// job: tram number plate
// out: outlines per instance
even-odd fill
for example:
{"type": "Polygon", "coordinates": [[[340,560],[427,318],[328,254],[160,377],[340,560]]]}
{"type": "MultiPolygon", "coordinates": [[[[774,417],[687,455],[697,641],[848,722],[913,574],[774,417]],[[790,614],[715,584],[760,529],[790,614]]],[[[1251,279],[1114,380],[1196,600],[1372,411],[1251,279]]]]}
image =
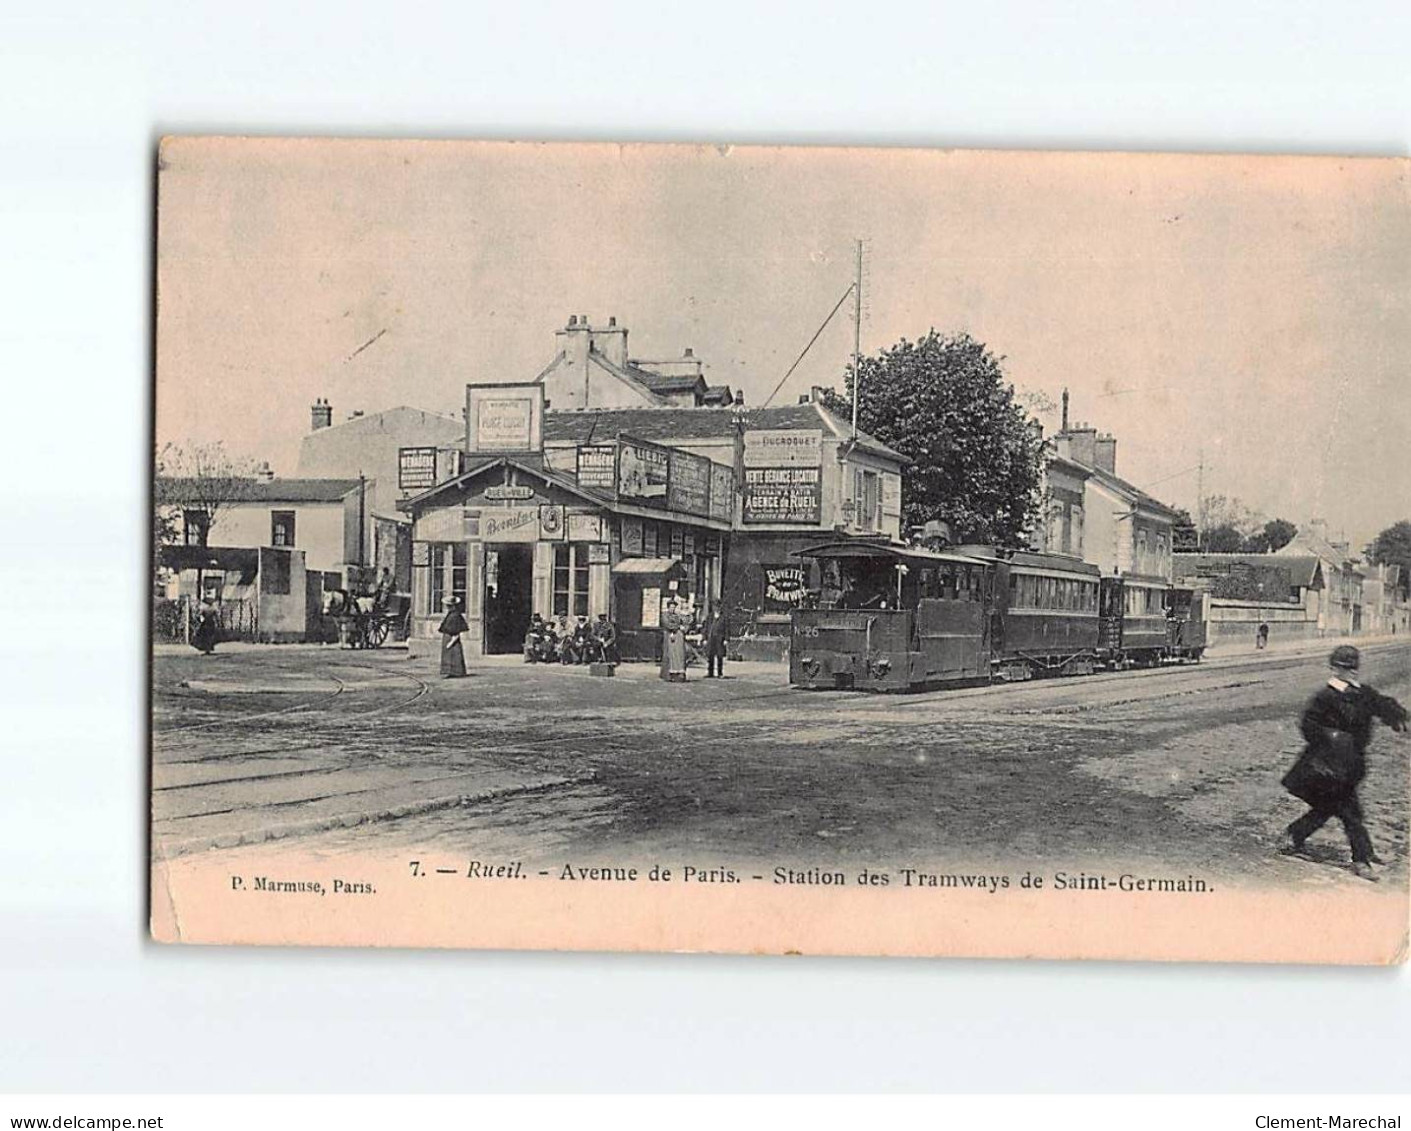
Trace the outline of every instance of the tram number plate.
{"type": "Polygon", "coordinates": [[[796,630],[800,636],[807,637],[818,637],[820,634],[820,629],[816,626],[809,625],[807,626],[801,626],[796,630]]]}

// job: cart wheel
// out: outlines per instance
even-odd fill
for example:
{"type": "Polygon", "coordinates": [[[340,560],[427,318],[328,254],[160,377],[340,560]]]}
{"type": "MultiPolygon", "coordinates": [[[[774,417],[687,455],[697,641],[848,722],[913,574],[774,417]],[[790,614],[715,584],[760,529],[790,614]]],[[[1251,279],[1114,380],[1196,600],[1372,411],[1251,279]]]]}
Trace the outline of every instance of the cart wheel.
{"type": "Polygon", "coordinates": [[[379,648],[388,639],[390,625],[387,620],[379,620],[371,623],[368,630],[368,645],[373,648],[379,648]]]}

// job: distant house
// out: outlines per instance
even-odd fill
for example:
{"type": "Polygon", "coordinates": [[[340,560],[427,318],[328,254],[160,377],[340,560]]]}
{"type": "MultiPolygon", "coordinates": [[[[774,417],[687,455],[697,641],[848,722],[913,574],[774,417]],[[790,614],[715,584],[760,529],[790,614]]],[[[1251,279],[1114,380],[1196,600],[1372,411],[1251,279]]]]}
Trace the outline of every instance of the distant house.
{"type": "Polygon", "coordinates": [[[311,408],[311,430],[302,440],[297,468],[299,476],[362,480],[365,496],[360,549],[350,557],[375,573],[385,567],[391,570],[397,591],[411,592],[410,524],[397,508],[398,501],[412,493],[399,483],[400,453],[407,448],[425,448],[445,478],[459,471],[459,454],[464,447],[465,423],[461,418],[400,406],[369,414],[354,412],[341,422],[333,423],[333,408],[321,398],[311,408]]]}
{"type": "Polygon", "coordinates": [[[628,357],[628,330],[611,317],[605,327],[592,327],[587,316],[570,315],[567,325],[556,332],[557,354],[536,379],[544,388],[548,410],[596,409],[630,407],[719,407],[731,404],[734,398],[728,385],[711,385],[705,380],[702,362],[688,346],[680,358],[657,360],[628,357]]]}
{"type": "Polygon", "coordinates": [[[1056,435],[1050,477],[1059,471],[1071,480],[1073,464],[1082,472],[1082,506],[1076,509],[1076,485],[1069,485],[1069,526],[1078,532],[1070,540],[1070,551],[1080,553],[1085,561],[1098,565],[1104,576],[1118,575],[1135,580],[1171,581],[1173,528],[1181,513],[1116,474],[1117,439],[1083,423],[1069,428],[1067,417],[1067,394],[1065,390],[1063,429],[1056,435]]]}
{"type": "Polygon", "coordinates": [[[241,481],[228,493],[233,497],[221,503],[211,524],[202,503],[211,492],[198,480],[162,477],[154,482],[155,503],[175,520],[179,542],[187,546],[302,549],[309,571],[344,573],[348,565],[358,563],[360,522],[360,485],[357,479],[270,478],[241,481]]]}
{"type": "Polygon", "coordinates": [[[1292,540],[1276,552],[1275,556],[1314,556],[1320,561],[1324,582],[1323,599],[1319,610],[1318,621],[1320,632],[1331,635],[1350,635],[1364,631],[1363,618],[1363,585],[1365,574],[1354,561],[1347,542],[1330,542],[1324,520],[1314,519],[1301,526],[1292,540]]]}

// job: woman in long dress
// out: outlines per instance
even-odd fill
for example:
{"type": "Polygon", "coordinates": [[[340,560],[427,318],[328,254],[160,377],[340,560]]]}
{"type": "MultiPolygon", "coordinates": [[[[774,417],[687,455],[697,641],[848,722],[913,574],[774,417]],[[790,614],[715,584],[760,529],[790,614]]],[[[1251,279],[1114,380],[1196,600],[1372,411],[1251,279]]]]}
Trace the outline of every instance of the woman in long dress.
{"type": "Polygon", "coordinates": [[[662,626],[664,634],[662,666],[665,680],[675,682],[686,682],[685,620],[677,610],[676,602],[672,600],[662,618],[662,626]]]}
{"type": "Polygon", "coordinates": [[[463,648],[460,637],[470,627],[461,612],[459,600],[453,597],[448,603],[448,610],[439,627],[439,631],[442,637],[442,646],[440,656],[440,675],[444,678],[459,678],[467,676],[463,648]]]}
{"type": "Polygon", "coordinates": [[[217,610],[209,600],[203,599],[199,608],[197,626],[190,638],[191,645],[204,654],[208,655],[214,652],[218,640],[219,626],[217,610]]]}

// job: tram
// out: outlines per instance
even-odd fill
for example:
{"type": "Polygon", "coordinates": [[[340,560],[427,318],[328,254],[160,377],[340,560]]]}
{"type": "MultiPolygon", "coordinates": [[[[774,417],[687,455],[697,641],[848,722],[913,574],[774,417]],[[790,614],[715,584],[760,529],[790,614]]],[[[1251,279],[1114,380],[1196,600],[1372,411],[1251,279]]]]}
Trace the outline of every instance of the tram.
{"type": "Polygon", "coordinates": [[[1198,660],[1206,645],[1201,595],[1155,582],[1103,577],[1096,566],[1057,555],[974,546],[929,550],[888,543],[852,540],[819,545],[798,552],[815,565],[820,585],[791,616],[790,683],[801,688],[897,691],[1080,674],[1165,662],[1198,660]]]}

